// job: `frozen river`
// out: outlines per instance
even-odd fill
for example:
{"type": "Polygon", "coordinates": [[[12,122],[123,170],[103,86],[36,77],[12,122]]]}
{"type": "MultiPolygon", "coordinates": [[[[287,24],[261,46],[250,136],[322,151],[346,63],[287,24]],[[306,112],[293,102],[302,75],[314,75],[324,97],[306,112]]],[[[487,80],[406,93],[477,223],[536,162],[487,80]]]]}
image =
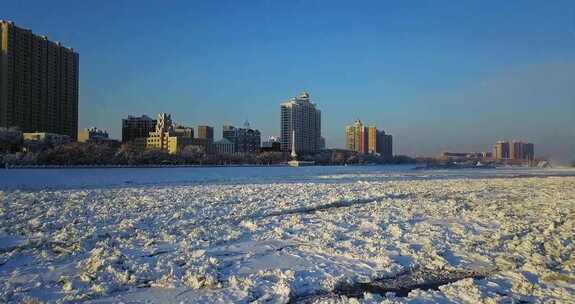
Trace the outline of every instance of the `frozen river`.
{"type": "Polygon", "coordinates": [[[79,169],[36,169],[0,170],[0,303],[66,303],[70,302],[115,303],[351,303],[575,303],[575,169],[549,169],[415,170],[413,166],[351,166],[347,167],[226,167],[79,169]]]}
{"type": "Polygon", "coordinates": [[[531,169],[525,168],[503,169],[463,169],[441,170],[415,170],[415,166],[409,165],[387,166],[317,166],[296,168],[275,166],[269,167],[186,167],[164,168],[110,168],[66,169],[18,169],[0,170],[0,189],[82,188],[109,187],[147,185],[223,184],[308,182],[321,183],[365,181],[418,180],[436,179],[514,177],[545,176],[575,176],[575,169],[531,169]]]}

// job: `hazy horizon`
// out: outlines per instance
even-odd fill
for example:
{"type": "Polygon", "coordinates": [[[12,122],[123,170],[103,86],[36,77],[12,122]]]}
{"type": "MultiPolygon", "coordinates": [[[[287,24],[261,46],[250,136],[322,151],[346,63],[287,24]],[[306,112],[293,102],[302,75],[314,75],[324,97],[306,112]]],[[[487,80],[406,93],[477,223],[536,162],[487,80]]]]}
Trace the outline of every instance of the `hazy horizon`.
{"type": "Polygon", "coordinates": [[[298,1],[287,3],[264,1],[243,2],[221,1],[206,3],[125,1],[100,3],[67,1],[20,1],[0,4],[0,18],[73,48],[80,54],[79,128],[95,126],[109,131],[114,138],[121,138],[121,118],[144,114],[155,117],[158,112],[170,112],[175,121],[191,126],[207,124],[215,127],[216,137],[221,137],[222,124],[242,125],[246,119],[266,137],[279,134],[280,103],[306,89],[322,112],[322,131],[329,147],[344,147],[344,128],[358,118],[393,135],[395,154],[435,155],[443,151],[490,151],[494,141],[519,139],[534,142],[536,156],[563,162],[575,160],[575,89],[572,82],[575,71],[575,2],[559,0],[550,5],[539,1],[504,2],[490,1],[458,3],[443,1],[404,3],[363,2],[355,5],[337,1],[298,1]]]}

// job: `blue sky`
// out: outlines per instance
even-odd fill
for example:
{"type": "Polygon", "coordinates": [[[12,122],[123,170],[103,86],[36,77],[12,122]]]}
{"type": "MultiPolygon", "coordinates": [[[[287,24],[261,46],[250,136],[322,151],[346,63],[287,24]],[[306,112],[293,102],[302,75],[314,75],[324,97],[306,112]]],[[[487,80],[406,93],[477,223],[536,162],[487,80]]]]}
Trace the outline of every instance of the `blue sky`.
{"type": "Polygon", "coordinates": [[[95,126],[110,130],[114,137],[120,137],[121,118],[129,114],[171,113],[176,121],[193,126],[200,124],[214,125],[219,137],[223,123],[240,124],[247,119],[266,136],[279,134],[279,103],[306,89],[322,110],[323,132],[330,147],[344,146],[344,126],[359,118],[394,135],[396,153],[415,155],[434,155],[444,150],[485,151],[498,139],[523,139],[535,142],[536,154],[564,161],[575,159],[575,1],[222,1],[1,1],[0,17],[76,49],[80,54],[80,127],[95,126]]]}

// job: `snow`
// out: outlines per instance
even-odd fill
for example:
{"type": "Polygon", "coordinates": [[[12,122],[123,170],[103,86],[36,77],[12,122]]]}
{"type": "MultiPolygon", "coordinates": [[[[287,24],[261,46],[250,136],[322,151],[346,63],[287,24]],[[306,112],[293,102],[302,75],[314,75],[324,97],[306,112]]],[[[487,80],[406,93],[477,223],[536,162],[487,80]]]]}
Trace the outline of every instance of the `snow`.
{"type": "MultiPolygon", "coordinates": [[[[0,302],[20,302],[25,301],[114,303],[119,302],[267,302],[394,303],[447,302],[487,303],[529,301],[575,303],[575,257],[574,253],[575,179],[568,171],[496,171],[474,175],[470,173],[430,171],[414,173],[403,170],[380,172],[375,170],[327,172],[321,171],[305,171],[302,183],[292,176],[275,173],[260,179],[256,173],[248,180],[237,179],[233,182],[153,182],[140,184],[82,183],[60,188],[57,182],[42,188],[33,180],[29,188],[7,185],[0,192],[0,302]],[[405,291],[405,295],[384,291],[390,288],[405,291]]],[[[74,170],[73,176],[85,173],[74,170]]]]}

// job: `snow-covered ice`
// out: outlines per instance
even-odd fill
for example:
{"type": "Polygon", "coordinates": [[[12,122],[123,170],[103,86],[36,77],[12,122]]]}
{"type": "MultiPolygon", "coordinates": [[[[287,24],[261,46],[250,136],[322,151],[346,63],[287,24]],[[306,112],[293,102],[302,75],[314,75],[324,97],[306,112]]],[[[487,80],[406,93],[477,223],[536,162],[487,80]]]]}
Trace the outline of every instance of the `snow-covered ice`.
{"type": "Polygon", "coordinates": [[[322,182],[329,174],[305,182],[283,181],[210,184],[206,183],[172,185],[154,184],[107,187],[27,189],[7,188],[0,192],[0,302],[44,301],[49,302],[85,301],[98,303],[131,302],[243,302],[256,301],[260,303],[313,302],[345,303],[350,302],[380,303],[451,302],[482,303],[542,302],[575,303],[575,176],[504,178],[472,178],[466,177],[387,179],[350,174],[338,182],[322,182]],[[381,291],[390,286],[406,289],[406,295],[381,291]],[[434,288],[417,288],[428,284],[434,288]]]}

